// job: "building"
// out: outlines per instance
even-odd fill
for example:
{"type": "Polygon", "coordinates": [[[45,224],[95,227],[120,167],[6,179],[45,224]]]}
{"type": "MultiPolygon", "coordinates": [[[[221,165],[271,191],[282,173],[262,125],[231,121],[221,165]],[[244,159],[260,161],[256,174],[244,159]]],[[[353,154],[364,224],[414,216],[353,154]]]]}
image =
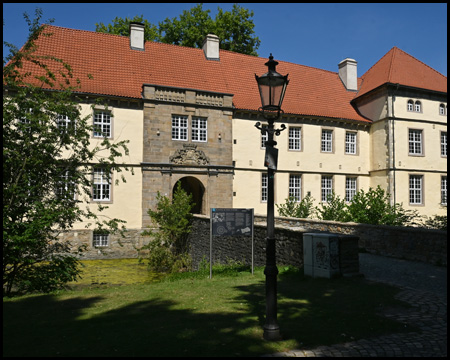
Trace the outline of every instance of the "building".
{"type": "MultiPolygon", "coordinates": [[[[75,77],[83,78],[79,94],[83,99],[83,114],[92,116],[93,123],[108,129],[111,140],[130,139],[128,165],[135,166],[135,175],[125,174],[128,182],[118,185],[106,184],[107,194],[91,201],[109,204],[106,215],[127,220],[127,228],[138,233],[151,223],[146,210],[155,205],[157,192],[170,196],[178,182],[194,196],[196,213],[208,214],[211,207],[254,208],[256,214],[266,214],[267,180],[264,159],[264,139],[254,125],[258,121],[265,122],[259,115],[260,99],[254,75],[266,72],[265,59],[221,50],[216,35],[207,35],[202,50],[153,42],[144,42],[142,24],[131,24],[131,36],[127,37],[51,26],[47,29],[53,36],[38,39],[39,52],[56,56],[72,66],[75,77]],[[97,98],[106,105],[90,107],[97,98]]],[[[289,75],[290,80],[283,105],[284,114],[281,121],[287,128],[277,139],[280,154],[275,184],[275,203],[283,203],[288,196],[303,197],[309,193],[319,203],[332,191],[349,201],[358,190],[379,185],[390,193],[392,202],[402,203],[405,209],[414,209],[427,216],[446,214],[447,190],[447,78],[400,49],[394,47],[362,76],[357,76],[357,61],[348,58],[338,63],[336,73],[278,60],[277,72],[289,75]]],[[[87,241],[97,246],[109,246],[111,240],[95,238],[91,231],[87,241]]],[[[81,223],[74,233],[85,232],[81,223]]],[[[99,141],[93,133],[92,142],[99,141]]]]}

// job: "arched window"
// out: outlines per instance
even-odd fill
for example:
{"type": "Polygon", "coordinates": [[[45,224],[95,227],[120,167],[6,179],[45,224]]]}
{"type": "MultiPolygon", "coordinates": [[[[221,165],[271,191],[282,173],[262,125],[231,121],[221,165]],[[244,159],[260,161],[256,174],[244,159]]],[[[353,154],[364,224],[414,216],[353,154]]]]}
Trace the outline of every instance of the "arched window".
{"type": "Polygon", "coordinates": [[[421,103],[420,101],[416,101],[415,104],[414,111],[417,112],[421,112],[421,103]]]}
{"type": "Polygon", "coordinates": [[[410,111],[414,111],[414,104],[413,100],[409,100],[407,104],[407,110],[410,111]]]}
{"type": "Polygon", "coordinates": [[[442,102],[439,107],[439,114],[442,115],[446,115],[446,107],[442,102]]]}

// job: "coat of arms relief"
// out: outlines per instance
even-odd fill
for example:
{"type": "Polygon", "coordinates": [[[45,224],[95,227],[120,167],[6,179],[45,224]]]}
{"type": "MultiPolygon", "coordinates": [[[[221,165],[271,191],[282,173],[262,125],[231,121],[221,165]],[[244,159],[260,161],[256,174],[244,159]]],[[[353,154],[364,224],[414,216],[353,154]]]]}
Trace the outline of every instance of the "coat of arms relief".
{"type": "Polygon", "coordinates": [[[204,152],[200,150],[197,150],[197,145],[193,144],[184,144],[182,149],[178,149],[169,159],[171,163],[179,165],[209,165],[209,160],[206,156],[204,152]]]}

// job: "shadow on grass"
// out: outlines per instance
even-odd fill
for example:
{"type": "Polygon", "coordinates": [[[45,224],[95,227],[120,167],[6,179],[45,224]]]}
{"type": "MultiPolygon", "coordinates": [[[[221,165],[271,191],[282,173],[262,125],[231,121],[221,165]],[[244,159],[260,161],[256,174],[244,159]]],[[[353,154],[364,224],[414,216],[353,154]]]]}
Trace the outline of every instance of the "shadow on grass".
{"type": "MultiPolygon", "coordinates": [[[[35,296],[3,302],[3,356],[170,356],[255,356],[278,351],[274,344],[262,340],[262,328],[265,316],[265,295],[264,281],[245,286],[236,286],[240,294],[229,301],[248,304],[246,312],[228,312],[200,313],[193,310],[179,308],[182,298],[178,301],[156,298],[147,301],[131,302],[126,306],[89,317],[85,313],[89,308],[102,306],[102,296],[63,299],[50,295],[35,296]]],[[[317,286],[316,280],[308,286],[308,280],[281,276],[278,283],[279,304],[278,311],[280,328],[284,338],[291,341],[289,346],[309,346],[347,341],[369,330],[372,317],[377,321],[388,322],[387,318],[379,320],[373,314],[359,313],[354,304],[359,301],[370,301],[365,296],[373,296],[373,292],[380,294],[380,289],[366,290],[360,296],[354,293],[355,285],[349,282],[347,290],[353,289],[352,293],[346,295],[346,286],[332,281],[323,281],[323,285],[317,286]]],[[[382,326],[398,330],[395,323],[390,321],[382,326]]],[[[389,292],[382,296],[393,297],[389,292]]]]}

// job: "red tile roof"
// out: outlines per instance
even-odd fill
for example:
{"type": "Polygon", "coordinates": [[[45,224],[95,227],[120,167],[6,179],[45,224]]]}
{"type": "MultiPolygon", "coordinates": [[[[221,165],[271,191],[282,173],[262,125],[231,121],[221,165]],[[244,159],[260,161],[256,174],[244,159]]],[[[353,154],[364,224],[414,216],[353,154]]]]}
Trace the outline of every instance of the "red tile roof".
{"type": "Polygon", "coordinates": [[[399,84],[407,86],[447,93],[447,78],[435,70],[403,51],[396,47],[394,47],[386,54],[362,76],[362,85],[357,95],[358,97],[386,83],[399,84]]]}
{"type": "MultiPolygon", "coordinates": [[[[206,60],[202,49],[198,49],[153,42],[145,42],[145,51],[130,50],[129,37],[49,26],[45,31],[53,34],[49,37],[41,37],[37,42],[39,54],[53,55],[64,60],[72,67],[75,77],[81,80],[81,92],[132,98],[142,98],[142,84],[150,84],[233,94],[233,105],[238,109],[257,110],[261,104],[254,74],[260,75],[268,71],[265,65],[267,59],[220,50],[220,61],[206,60]],[[87,79],[87,74],[91,74],[94,79],[87,79]]],[[[350,103],[356,94],[345,89],[337,73],[281,61],[277,59],[279,63],[277,71],[282,74],[289,74],[290,83],[287,88],[283,106],[283,112],[307,116],[318,116],[367,122],[371,121],[359,115],[350,103]]],[[[376,87],[379,83],[393,79],[397,82],[405,81],[408,85],[411,81],[401,72],[384,73],[377,68],[383,69],[387,67],[376,65],[392,62],[391,58],[398,53],[399,60],[413,58],[399,50],[389,57],[390,51],[370,70],[363,77],[363,82],[358,96],[376,87]]],[[[429,72],[440,74],[423,64],[429,72]]],[[[27,65],[26,70],[34,65],[27,65]]]]}

